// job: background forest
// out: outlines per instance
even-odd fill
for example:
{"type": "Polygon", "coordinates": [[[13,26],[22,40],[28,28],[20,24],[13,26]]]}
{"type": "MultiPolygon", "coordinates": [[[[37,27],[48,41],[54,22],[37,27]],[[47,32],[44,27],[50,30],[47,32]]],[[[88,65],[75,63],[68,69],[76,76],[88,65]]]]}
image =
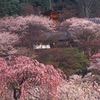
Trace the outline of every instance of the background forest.
{"type": "Polygon", "coordinates": [[[73,16],[74,17],[99,17],[100,15],[100,0],[87,0],[89,1],[85,0],[0,0],[0,14],[1,18],[3,16],[21,15],[24,13],[29,14],[35,13],[33,14],[40,14],[51,9],[52,10],[56,12],[58,12],[62,15],[60,17],[64,19],[66,18],[69,18],[73,16]],[[85,13],[86,11],[88,14],[88,15],[85,13]],[[66,16],[67,14],[67,17],[66,16]]]}

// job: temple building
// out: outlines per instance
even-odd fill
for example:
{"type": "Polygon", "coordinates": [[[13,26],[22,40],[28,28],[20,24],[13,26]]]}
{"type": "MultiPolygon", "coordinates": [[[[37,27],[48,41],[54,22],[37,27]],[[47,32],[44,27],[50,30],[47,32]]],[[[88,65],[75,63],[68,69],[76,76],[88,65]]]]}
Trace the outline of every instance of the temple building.
{"type": "Polygon", "coordinates": [[[59,14],[54,12],[51,10],[48,11],[43,13],[41,13],[45,16],[50,17],[50,18],[53,22],[57,22],[60,18],[58,16],[59,14]]]}

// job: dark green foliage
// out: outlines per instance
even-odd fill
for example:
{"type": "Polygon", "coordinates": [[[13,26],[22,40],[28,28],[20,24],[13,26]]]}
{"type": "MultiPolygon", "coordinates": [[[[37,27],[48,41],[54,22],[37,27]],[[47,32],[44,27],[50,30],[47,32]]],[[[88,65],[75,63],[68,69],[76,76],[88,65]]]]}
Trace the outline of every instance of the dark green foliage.
{"type": "MultiPolygon", "coordinates": [[[[0,0],[0,17],[6,16],[9,15],[7,16],[17,15],[21,15],[21,10],[26,3],[30,3],[34,8],[35,6],[37,13],[39,9],[40,14],[41,13],[42,13],[46,11],[50,10],[50,0],[0,0]]],[[[76,15],[78,16],[76,17],[80,17],[79,12],[80,9],[79,4],[80,0],[51,0],[51,10],[53,10],[53,11],[61,13],[62,16],[62,13],[66,13],[63,11],[64,8],[68,16],[69,15],[71,17],[75,17],[77,16],[73,16],[73,14],[76,15]],[[75,12],[73,12],[73,10],[77,11],[77,13],[75,12]],[[72,9],[69,9],[69,5],[70,7],[72,9]],[[68,12],[70,13],[67,13],[68,12]]],[[[100,0],[97,0],[96,3],[92,3],[94,4],[92,10],[93,8],[91,15],[93,17],[99,17],[100,15],[98,12],[100,12],[100,6],[99,8],[100,2],[100,0]]],[[[65,14],[64,18],[66,16],[65,14]]]]}
{"type": "Polygon", "coordinates": [[[29,0],[27,1],[35,7],[38,7],[39,6],[43,8],[43,11],[45,11],[49,9],[49,0],[29,0]]]}
{"type": "MultiPolygon", "coordinates": [[[[10,15],[10,16],[18,14],[16,15],[20,15],[20,12],[25,3],[29,3],[34,7],[41,7],[42,9],[41,13],[42,12],[49,10],[49,0],[0,0],[0,16],[3,16],[10,15]]],[[[69,2],[69,4],[73,2],[74,1],[66,0],[51,0],[51,1],[52,10],[54,6],[53,5],[57,3],[58,5],[58,3],[60,4],[62,4],[58,6],[62,8],[65,7],[67,3],[68,4],[69,2]],[[66,1],[66,4],[64,4],[65,3],[66,1]],[[65,5],[61,5],[63,4],[65,5]]]]}
{"type": "Polygon", "coordinates": [[[56,48],[54,49],[44,50],[40,52],[37,52],[38,57],[37,58],[39,61],[45,64],[52,64],[55,68],[59,68],[63,70],[64,71],[67,76],[68,74],[68,76],[73,74],[81,70],[86,69],[86,68],[88,65],[88,60],[84,54],[79,52],[76,48],[56,48]]]}
{"type": "Polygon", "coordinates": [[[0,16],[3,16],[10,15],[10,16],[18,14],[17,15],[21,14],[20,13],[20,10],[24,4],[25,1],[15,0],[0,0],[0,16]]]}

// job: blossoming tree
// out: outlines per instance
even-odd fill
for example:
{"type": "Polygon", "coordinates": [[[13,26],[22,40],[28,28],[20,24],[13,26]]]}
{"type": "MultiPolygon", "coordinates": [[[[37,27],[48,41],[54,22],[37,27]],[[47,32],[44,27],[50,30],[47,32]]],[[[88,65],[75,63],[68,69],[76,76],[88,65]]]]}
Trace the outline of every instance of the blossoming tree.
{"type": "Polygon", "coordinates": [[[17,34],[10,34],[10,32],[2,32],[4,33],[0,32],[0,56],[6,56],[7,55],[16,53],[18,51],[14,48],[14,44],[18,41],[19,41],[19,38],[17,34]]]}
{"type": "Polygon", "coordinates": [[[51,65],[49,65],[45,66],[44,64],[40,63],[36,60],[31,60],[30,58],[23,56],[16,57],[12,56],[9,56],[8,60],[6,60],[2,58],[0,58],[0,99],[2,100],[7,99],[24,100],[29,100],[29,96],[30,94],[34,94],[35,95],[31,95],[32,97],[41,99],[46,100],[48,96],[51,100],[54,98],[58,98],[56,96],[57,90],[57,86],[60,86],[63,82],[64,81],[62,77],[62,73],[60,69],[58,71],[51,65]],[[38,86],[40,90],[38,95],[36,95],[33,93],[36,91],[31,91],[38,86]]]}

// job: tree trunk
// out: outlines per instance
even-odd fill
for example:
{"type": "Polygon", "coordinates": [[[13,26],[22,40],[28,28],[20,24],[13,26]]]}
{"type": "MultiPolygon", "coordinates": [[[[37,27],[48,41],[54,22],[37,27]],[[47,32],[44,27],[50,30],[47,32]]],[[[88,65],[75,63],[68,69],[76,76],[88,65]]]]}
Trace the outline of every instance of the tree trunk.
{"type": "Polygon", "coordinates": [[[82,16],[82,17],[86,17],[89,18],[90,16],[90,14],[92,10],[93,0],[80,0],[79,5],[80,12],[82,16]]]}
{"type": "Polygon", "coordinates": [[[18,100],[19,97],[20,99],[21,92],[21,88],[17,89],[19,88],[13,88],[14,92],[14,99],[17,100],[18,100]]]}

